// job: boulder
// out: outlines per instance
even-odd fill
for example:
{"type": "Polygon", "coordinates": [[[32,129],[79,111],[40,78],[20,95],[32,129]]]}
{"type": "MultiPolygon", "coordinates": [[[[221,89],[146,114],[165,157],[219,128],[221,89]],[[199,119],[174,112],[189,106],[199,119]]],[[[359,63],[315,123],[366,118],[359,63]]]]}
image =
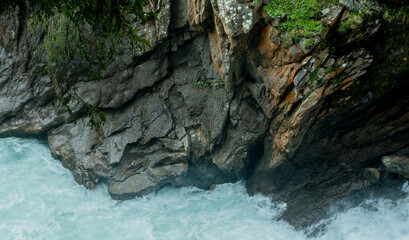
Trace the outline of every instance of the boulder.
{"type": "Polygon", "coordinates": [[[409,178],[409,159],[408,157],[400,156],[386,156],[382,157],[382,162],[385,166],[387,171],[391,173],[397,174],[407,178],[409,178]]]}

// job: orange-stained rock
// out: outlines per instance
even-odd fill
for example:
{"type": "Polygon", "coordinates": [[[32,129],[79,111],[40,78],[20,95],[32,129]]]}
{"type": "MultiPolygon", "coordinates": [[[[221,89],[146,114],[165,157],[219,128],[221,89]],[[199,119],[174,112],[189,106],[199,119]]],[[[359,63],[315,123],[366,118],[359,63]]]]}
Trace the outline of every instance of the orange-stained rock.
{"type": "Polygon", "coordinates": [[[202,25],[205,20],[210,17],[211,11],[211,5],[209,0],[188,0],[187,5],[188,3],[188,18],[189,24],[192,30],[200,31],[204,31],[204,27],[202,25]]]}
{"type": "Polygon", "coordinates": [[[277,147],[279,149],[285,150],[285,147],[290,140],[293,135],[294,135],[294,131],[289,130],[289,131],[286,132],[282,134],[277,134],[274,139],[277,147]]]}
{"type": "Polygon", "coordinates": [[[294,89],[290,91],[286,96],[284,101],[282,102],[285,104],[293,104],[299,99],[296,99],[295,89],[294,91],[294,89]]]}
{"type": "Polygon", "coordinates": [[[342,67],[341,67],[339,68],[335,71],[329,76],[329,79],[333,79],[334,78],[344,71],[346,69],[342,67]]]}
{"type": "Polygon", "coordinates": [[[341,88],[342,91],[346,90],[347,88],[353,84],[353,81],[350,82],[341,88]]]}
{"type": "Polygon", "coordinates": [[[353,77],[349,77],[347,78],[342,81],[342,84],[346,84],[350,82],[356,78],[353,77]]]}
{"type": "MultiPolygon", "coordinates": [[[[260,34],[260,42],[257,47],[257,49],[262,55],[264,59],[271,59],[274,57],[274,53],[279,47],[280,46],[276,44],[271,41],[271,33],[274,28],[273,27],[269,25],[262,30],[260,34]]],[[[268,66],[266,65],[268,64],[263,64],[264,67],[268,66]]]]}
{"type": "Polygon", "coordinates": [[[214,66],[222,78],[224,78],[224,76],[223,72],[221,68],[223,63],[221,53],[221,40],[219,36],[216,32],[211,32],[207,35],[209,36],[210,44],[211,55],[214,66]]]}
{"type": "Polygon", "coordinates": [[[291,64],[279,67],[273,67],[275,68],[270,67],[266,69],[259,69],[258,73],[264,80],[264,82],[269,84],[271,94],[273,94],[276,99],[281,98],[288,86],[292,83],[295,76],[301,65],[298,63],[291,64]]]}
{"type": "Polygon", "coordinates": [[[276,28],[274,26],[268,25],[261,32],[260,41],[257,46],[257,50],[259,51],[262,56],[262,65],[265,69],[270,66],[281,66],[293,63],[298,62],[305,57],[305,55],[298,43],[287,48],[285,48],[279,43],[281,42],[280,31],[276,28]]]}
{"type": "Polygon", "coordinates": [[[334,84],[333,86],[332,84],[328,86],[325,90],[323,94],[323,96],[326,96],[330,94],[331,93],[332,93],[333,88],[334,90],[334,84]]]}

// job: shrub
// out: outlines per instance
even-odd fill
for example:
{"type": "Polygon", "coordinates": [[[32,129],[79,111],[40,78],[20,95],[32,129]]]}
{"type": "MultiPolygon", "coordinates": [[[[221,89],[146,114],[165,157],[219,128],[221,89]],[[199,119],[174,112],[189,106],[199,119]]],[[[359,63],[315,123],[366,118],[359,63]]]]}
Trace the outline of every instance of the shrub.
{"type": "Polygon", "coordinates": [[[279,26],[283,30],[289,32],[290,36],[297,41],[299,41],[301,37],[310,38],[319,37],[321,38],[325,32],[325,28],[323,24],[320,20],[321,11],[323,6],[322,2],[318,0],[273,0],[266,6],[265,10],[267,14],[275,18],[279,18],[285,21],[279,26]]]}
{"type": "Polygon", "coordinates": [[[321,11],[326,7],[336,2],[335,0],[326,0],[322,1],[318,0],[272,0],[266,5],[265,11],[268,15],[275,18],[279,18],[283,21],[280,27],[280,29],[288,32],[290,36],[297,42],[302,38],[312,38],[321,40],[325,36],[326,29],[320,18],[322,14],[321,11]]]}

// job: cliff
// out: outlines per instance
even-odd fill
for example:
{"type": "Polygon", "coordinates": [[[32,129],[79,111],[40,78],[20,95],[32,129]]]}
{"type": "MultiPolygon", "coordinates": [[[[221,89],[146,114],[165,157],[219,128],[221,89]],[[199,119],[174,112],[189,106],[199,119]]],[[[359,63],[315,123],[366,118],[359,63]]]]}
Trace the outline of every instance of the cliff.
{"type": "Polygon", "coordinates": [[[376,168],[382,173],[381,157],[392,154],[409,156],[409,112],[408,75],[409,31],[406,17],[401,15],[387,15],[377,2],[340,0],[322,9],[321,20],[326,28],[323,39],[302,38],[294,42],[281,27],[280,19],[270,17],[263,11],[268,1],[210,0],[150,0],[149,9],[157,13],[160,20],[137,27],[139,34],[149,39],[153,48],[136,54],[127,49],[111,63],[98,81],[87,81],[84,69],[66,67],[59,70],[58,75],[69,83],[69,87],[88,103],[104,110],[107,120],[101,129],[95,130],[86,125],[89,120],[82,102],[70,102],[73,111],[70,115],[65,107],[53,104],[53,82],[46,72],[45,51],[41,46],[46,32],[29,30],[25,13],[16,9],[13,14],[0,15],[0,136],[45,137],[53,155],[69,169],[78,183],[92,190],[97,184],[107,183],[109,192],[114,199],[128,199],[147,194],[168,185],[177,187],[191,185],[208,189],[210,185],[246,179],[249,193],[274,194],[272,198],[287,202],[289,210],[283,216],[296,226],[308,225],[310,219],[322,217],[325,213],[313,206],[334,198],[347,195],[372,184],[362,173],[365,168],[376,168]]]}

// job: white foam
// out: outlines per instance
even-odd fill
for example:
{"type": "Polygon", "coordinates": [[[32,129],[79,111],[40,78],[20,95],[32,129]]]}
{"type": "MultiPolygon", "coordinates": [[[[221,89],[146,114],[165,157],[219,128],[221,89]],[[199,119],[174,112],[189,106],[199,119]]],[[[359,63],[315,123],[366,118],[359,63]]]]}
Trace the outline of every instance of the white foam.
{"type": "MultiPolygon", "coordinates": [[[[206,191],[193,187],[189,187],[177,189],[167,188],[144,197],[122,202],[113,200],[108,196],[106,186],[99,186],[95,191],[89,191],[75,183],[70,173],[57,161],[52,158],[48,149],[34,140],[25,140],[14,138],[0,139],[0,239],[96,239],[100,240],[109,239],[141,239],[145,240],[154,239],[254,239],[258,240],[269,239],[297,240],[298,239],[308,239],[303,231],[297,231],[286,222],[278,219],[286,205],[279,203],[273,203],[266,197],[259,195],[251,197],[247,195],[243,182],[219,185],[212,191],[206,191]]],[[[409,239],[409,199],[394,201],[383,199],[368,200],[360,206],[338,214],[326,221],[327,227],[316,239],[409,239]],[[374,207],[369,210],[365,208],[368,204],[374,207]]],[[[409,193],[409,187],[406,183],[401,190],[409,193]]]]}

